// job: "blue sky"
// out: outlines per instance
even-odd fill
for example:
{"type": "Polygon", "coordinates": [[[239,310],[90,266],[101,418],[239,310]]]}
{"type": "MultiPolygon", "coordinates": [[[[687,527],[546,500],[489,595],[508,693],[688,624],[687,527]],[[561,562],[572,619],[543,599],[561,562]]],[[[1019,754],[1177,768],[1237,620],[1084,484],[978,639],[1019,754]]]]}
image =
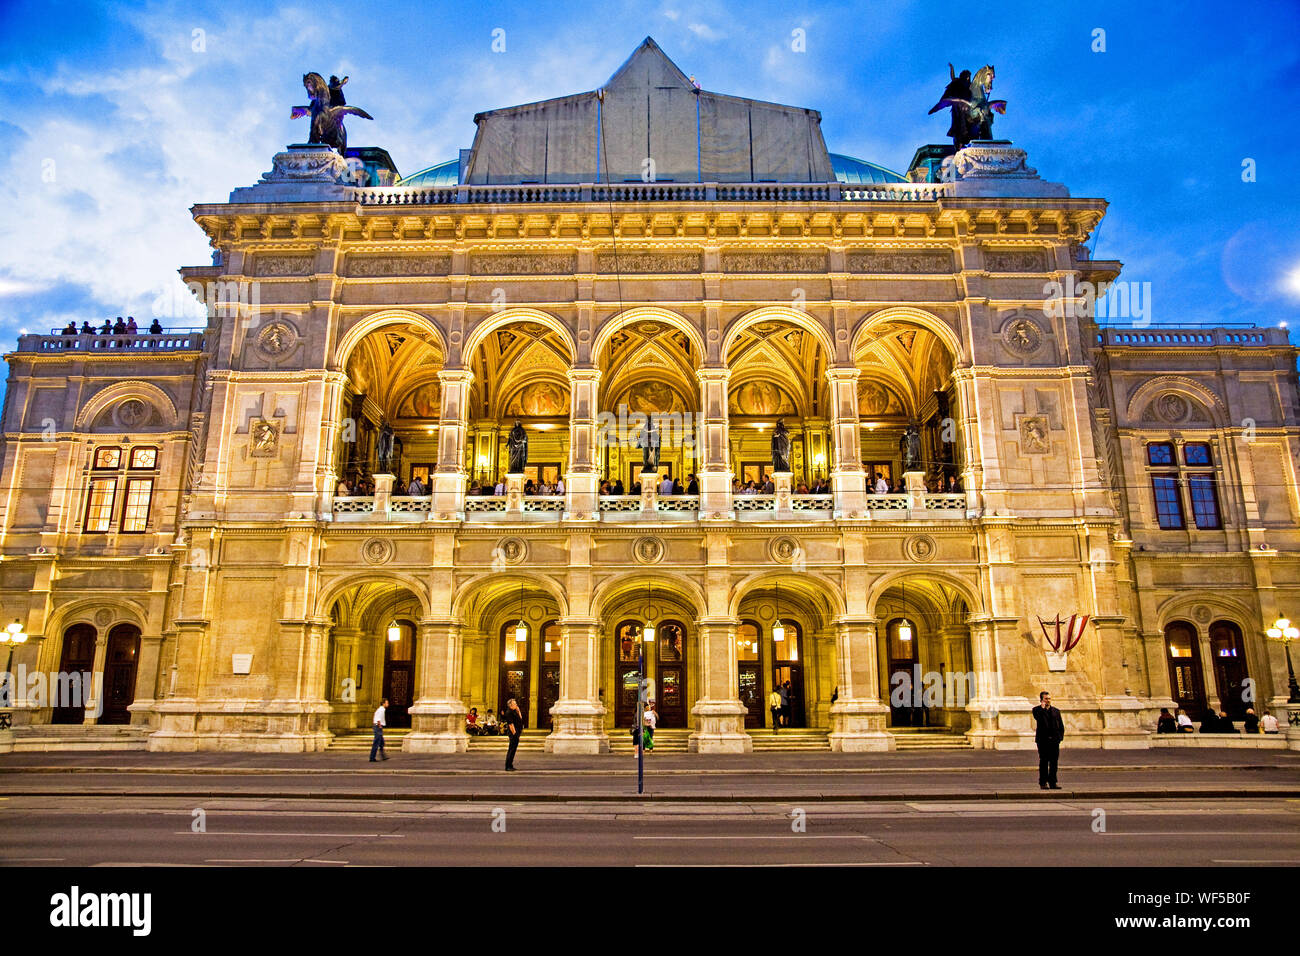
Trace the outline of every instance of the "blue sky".
{"type": "Polygon", "coordinates": [[[284,144],[304,140],[305,120],[290,120],[288,106],[303,101],[302,72],[349,74],[348,99],[376,117],[349,123],[351,143],[385,146],[405,174],[451,157],[472,142],[477,111],[597,88],[648,34],[707,89],[819,109],[828,147],[903,170],[918,144],[943,141],[947,117],[925,115],[947,81],[947,63],[973,70],[987,62],[997,67],[996,95],[1010,102],[994,133],[1024,147],[1040,175],[1111,203],[1096,240],[1095,257],[1122,259],[1128,281],[1149,282],[1156,324],[1300,323],[1300,208],[1294,183],[1299,155],[1291,93],[1300,87],[1300,2],[1257,3],[982,3],[618,2],[549,4],[385,2],[89,4],[0,0],[0,195],[6,227],[0,231],[0,343],[7,349],[17,334],[121,314],[150,315],[156,303],[177,297],[179,265],[208,263],[211,250],[187,211],[194,202],[223,201],[233,187],[255,183],[284,144]],[[791,49],[795,29],[804,30],[806,51],[791,49]],[[1255,182],[1243,182],[1243,161],[1254,160],[1255,182]],[[1093,52],[1095,30],[1104,30],[1105,52],[1093,52]],[[504,31],[505,52],[491,50],[497,29],[504,31]]]}

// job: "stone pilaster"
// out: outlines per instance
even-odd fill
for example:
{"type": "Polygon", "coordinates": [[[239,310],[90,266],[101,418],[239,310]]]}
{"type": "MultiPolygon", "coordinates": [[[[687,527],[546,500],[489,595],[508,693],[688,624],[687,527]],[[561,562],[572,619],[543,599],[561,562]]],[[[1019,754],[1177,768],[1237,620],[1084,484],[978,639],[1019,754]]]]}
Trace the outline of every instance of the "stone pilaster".
{"type": "Polygon", "coordinates": [[[1033,704],[1023,693],[1023,680],[1012,681],[1010,685],[1022,690],[1021,696],[1007,695],[1000,663],[1003,658],[999,645],[1016,642],[1020,618],[999,618],[989,617],[970,621],[972,667],[975,672],[976,696],[968,703],[967,710],[971,717],[971,731],[966,735],[976,749],[1032,749],[1034,745],[1030,714],[1033,704]]]}
{"type": "Polygon", "coordinates": [[[752,740],[744,730],[746,708],[739,698],[736,645],[738,621],[732,620],[708,620],[698,622],[699,649],[701,664],[701,692],[692,710],[695,720],[695,728],[688,740],[689,751],[707,753],[738,753],[752,751],[752,740]]]}
{"type": "Polygon", "coordinates": [[[438,374],[441,385],[441,398],[438,441],[438,462],[431,480],[430,520],[458,520],[463,516],[467,479],[465,467],[465,449],[467,429],[466,410],[472,374],[468,369],[458,368],[449,369],[443,368],[438,374]]]}
{"type": "Polygon", "coordinates": [[[412,719],[412,730],[405,740],[403,749],[414,752],[434,752],[453,753],[465,751],[469,743],[464,724],[466,709],[460,695],[462,654],[461,623],[423,620],[419,625],[417,649],[419,655],[417,701],[408,709],[412,719]]]}
{"type": "Polygon", "coordinates": [[[856,367],[829,368],[826,373],[830,388],[831,433],[832,437],[833,461],[830,471],[835,501],[835,518],[862,517],[866,510],[866,474],[861,462],[860,425],[857,402],[857,384],[860,372],[856,367]]]}
{"type": "Polygon", "coordinates": [[[569,458],[565,481],[566,499],[565,520],[588,521],[598,518],[598,497],[599,475],[597,464],[597,445],[599,438],[596,417],[600,370],[593,368],[571,368],[568,372],[571,392],[569,458]]]}
{"type": "Polygon", "coordinates": [[[84,712],[84,724],[89,726],[96,724],[103,705],[103,682],[108,638],[107,631],[101,628],[96,639],[94,662],[92,669],[91,686],[86,699],[86,704],[84,712]]]}
{"type": "Polygon", "coordinates": [[[136,684],[133,696],[133,702],[128,708],[131,714],[131,724],[148,725],[151,721],[151,714],[158,685],[160,656],[163,639],[161,634],[156,635],[142,635],[140,639],[140,650],[136,672],[136,684]]]}
{"type": "Polygon", "coordinates": [[[600,629],[597,621],[569,619],[561,622],[560,698],[552,708],[552,731],[545,741],[546,752],[590,754],[608,752],[610,743],[604,725],[606,709],[600,699],[600,629]]]}
{"type": "Polygon", "coordinates": [[[830,706],[831,731],[829,738],[831,749],[836,752],[891,751],[895,749],[894,737],[884,729],[890,708],[881,701],[877,653],[877,623],[873,620],[837,620],[835,637],[837,702],[830,706]]]}
{"type": "Polygon", "coordinates": [[[731,520],[734,516],[731,497],[732,475],[729,455],[728,386],[730,371],[727,367],[708,367],[697,370],[701,390],[702,428],[697,429],[697,438],[701,440],[703,446],[698,452],[699,469],[697,473],[700,491],[699,520],[731,520]]]}

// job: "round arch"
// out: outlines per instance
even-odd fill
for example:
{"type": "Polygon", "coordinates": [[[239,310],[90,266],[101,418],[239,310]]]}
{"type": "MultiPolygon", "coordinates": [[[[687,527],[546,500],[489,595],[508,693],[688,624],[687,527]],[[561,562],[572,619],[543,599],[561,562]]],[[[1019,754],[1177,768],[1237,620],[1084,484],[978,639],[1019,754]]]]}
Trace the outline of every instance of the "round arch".
{"type": "Polygon", "coordinates": [[[960,339],[952,327],[932,313],[910,306],[890,306],[872,313],[860,320],[851,333],[849,354],[851,361],[857,354],[863,338],[874,326],[888,322],[908,322],[919,326],[932,333],[943,342],[955,363],[969,360],[965,353],[960,339]]]}
{"type": "Polygon", "coordinates": [[[519,570],[508,570],[479,576],[462,586],[453,597],[451,604],[451,616],[453,620],[462,621],[466,607],[478,592],[489,587],[500,587],[504,592],[520,586],[532,586],[547,593],[556,603],[558,620],[568,616],[568,603],[563,587],[551,577],[537,573],[519,570]]]}
{"type": "Polygon", "coordinates": [[[569,354],[569,363],[571,368],[576,361],[577,351],[572,331],[562,321],[552,314],[532,308],[510,308],[488,314],[470,329],[465,339],[461,354],[462,364],[468,368],[475,352],[490,333],[506,325],[518,322],[533,322],[543,325],[560,336],[569,354]]]}
{"type": "Polygon", "coordinates": [[[752,592],[769,584],[774,585],[778,583],[793,593],[807,595],[811,592],[822,598],[829,609],[829,621],[843,616],[848,612],[843,597],[831,581],[821,575],[810,572],[795,575],[787,568],[754,573],[733,585],[727,613],[731,619],[738,619],[741,604],[752,592]]]}
{"type": "Polygon", "coordinates": [[[655,587],[680,595],[685,603],[692,608],[697,620],[705,615],[708,606],[706,594],[697,583],[686,576],[667,571],[648,570],[632,571],[610,577],[600,582],[593,591],[591,599],[592,616],[598,620],[602,619],[608,605],[625,593],[633,593],[655,587]]]}
{"type": "Polygon", "coordinates": [[[1221,397],[1199,382],[1184,376],[1164,375],[1149,379],[1136,389],[1130,397],[1126,407],[1126,414],[1129,422],[1135,422],[1161,391],[1173,391],[1185,395],[1204,407],[1211,417],[1211,427],[1223,427],[1227,417],[1227,409],[1221,397]]]}
{"type": "Polygon", "coordinates": [[[447,341],[442,331],[430,317],[416,312],[402,309],[387,309],[366,316],[351,327],[341,338],[335,348],[331,368],[336,371],[345,371],[350,354],[366,336],[386,326],[397,324],[415,325],[431,333],[437,340],[446,362],[448,350],[447,341]]]}
{"type": "Polygon", "coordinates": [[[174,401],[163,389],[152,383],[142,380],[127,380],[112,384],[95,393],[78,412],[74,421],[74,427],[79,430],[88,427],[101,412],[116,402],[130,398],[138,398],[157,408],[167,420],[165,424],[169,427],[175,427],[178,421],[178,412],[174,401]]]}
{"type": "Polygon", "coordinates": [[[835,365],[836,353],[830,332],[808,312],[782,306],[766,306],[755,309],[732,320],[724,331],[720,354],[724,362],[737,336],[746,328],[761,321],[787,321],[813,334],[825,352],[828,367],[835,365]]]}
{"type": "Polygon", "coordinates": [[[866,613],[868,617],[875,617],[877,608],[883,596],[893,587],[910,579],[941,584],[952,588],[965,603],[971,617],[982,616],[984,605],[977,588],[970,582],[948,572],[926,569],[910,568],[885,574],[875,582],[868,593],[866,605],[866,613]]]}
{"type": "Polygon", "coordinates": [[[345,576],[323,586],[317,599],[314,617],[320,620],[329,621],[332,605],[349,590],[367,584],[378,584],[387,587],[400,587],[410,592],[420,606],[422,617],[428,618],[431,613],[431,603],[427,588],[416,578],[407,574],[370,572],[345,576]]]}
{"type": "Polygon", "coordinates": [[[612,337],[619,329],[630,323],[640,321],[655,321],[667,324],[684,333],[696,351],[698,357],[697,366],[703,364],[706,354],[705,341],[699,329],[682,315],[660,307],[640,306],[627,309],[608,318],[599,326],[594,337],[590,353],[592,364],[598,364],[602,353],[612,337]]]}
{"type": "Polygon", "coordinates": [[[1161,603],[1156,609],[1157,625],[1162,634],[1167,625],[1176,621],[1186,622],[1199,632],[1207,633],[1211,623],[1218,619],[1228,620],[1242,628],[1243,638],[1252,628],[1246,623],[1259,618],[1258,612],[1234,598],[1216,594],[1212,596],[1197,595],[1193,596],[1176,595],[1161,603]],[[1210,611],[1210,618],[1202,625],[1197,622],[1194,611],[1201,605],[1210,611]]]}

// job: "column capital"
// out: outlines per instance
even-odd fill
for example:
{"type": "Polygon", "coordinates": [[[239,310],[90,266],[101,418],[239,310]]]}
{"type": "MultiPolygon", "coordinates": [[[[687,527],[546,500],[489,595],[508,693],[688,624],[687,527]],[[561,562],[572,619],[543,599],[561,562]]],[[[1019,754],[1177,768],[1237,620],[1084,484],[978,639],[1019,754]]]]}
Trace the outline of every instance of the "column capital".
{"type": "Polygon", "coordinates": [[[437,372],[437,376],[440,382],[444,384],[463,384],[467,385],[471,383],[473,379],[473,373],[468,367],[443,367],[437,372]]]}
{"type": "Polygon", "coordinates": [[[856,382],[861,375],[861,371],[856,365],[844,366],[832,366],[827,368],[825,374],[828,380],[832,382],[856,382]]]}
{"type": "Polygon", "coordinates": [[[570,382],[588,381],[589,382],[598,382],[602,375],[601,369],[595,366],[571,366],[566,370],[566,374],[570,382]]]}
{"type": "Polygon", "coordinates": [[[712,382],[725,382],[729,380],[731,370],[729,366],[724,365],[720,366],[702,366],[696,370],[697,377],[701,383],[712,382]]]}

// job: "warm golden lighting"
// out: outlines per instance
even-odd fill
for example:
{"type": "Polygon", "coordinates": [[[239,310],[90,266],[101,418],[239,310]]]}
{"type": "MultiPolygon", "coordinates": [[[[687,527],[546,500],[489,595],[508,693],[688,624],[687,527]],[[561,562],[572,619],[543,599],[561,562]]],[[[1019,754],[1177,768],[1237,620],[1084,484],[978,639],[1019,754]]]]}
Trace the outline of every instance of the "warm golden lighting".
{"type": "Polygon", "coordinates": [[[525,642],[528,637],[528,629],[526,624],[521,618],[514,627],[515,642],[525,642]]]}
{"type": "Polygon", "coordinates": [[[396,642],[400,640],[401,636],[401,629],[395,620],[387,627],[387,638],[389,642],[396,642]]]}
{"type": "Polygon", "coordinates": [[[913,635],[912,625],[907,620],[903,620],[898,627],[898,636],[900,641],[911,642],[913,635]]]}
{"type": "Polygon", "coordinates": [[[643,632],[643,642],[648,643],[653,643],[655,635],[655,625],[651,622],[647,622],[644,627],[643,632]]]}
{"type": "Polygon", "coordinates": [[[785,627],[779,619],[774,623],[772,631],[773,639],[776,642],[783,642],[785,639],[785,627]]]}

